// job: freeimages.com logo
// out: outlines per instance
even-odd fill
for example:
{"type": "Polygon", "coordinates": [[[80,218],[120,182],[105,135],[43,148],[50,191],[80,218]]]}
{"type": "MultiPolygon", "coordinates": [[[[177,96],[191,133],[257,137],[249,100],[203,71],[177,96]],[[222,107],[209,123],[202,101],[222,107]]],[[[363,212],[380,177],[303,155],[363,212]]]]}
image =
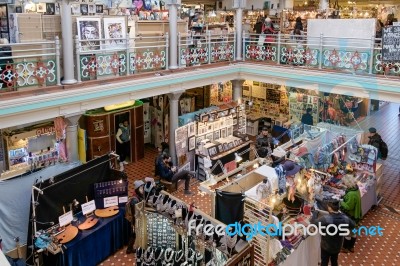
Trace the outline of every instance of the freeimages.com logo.
{"type": "Polygon", "coordinates": [[[271,237],[280,236],[284,241],[288,236],[297,235],[300,230],[307,235],[313,236],[319,234],[323,236],[327,235],[332,236],[339,234],[341,236],[347,236],[351,234],[371,236],[383,236],[383,228],[379,226],[372,226],[368,227],[364,226],[350,230],[348,224],[342,224],[338,225],[332,224],[325,226],[320,223],[316,224],[310,224],[306,226],[303,224],[298,223],[282,225],[281,221],[278,225],[274,224],[263,225],[259,222],[255,224],[242,224],[237,222],[226,226],[221,224],[216,225],[208,224],[204,225],[202,224],[196,225],[196,220],[191,220],[188,225],[189,236],[194,229],[196,235],[202,234],[207,236],[211,236],[215,233],[220,236],[226,234],[230,236],[239,235],[244,235],[248,241],[249,241],[258,235],[265,236],[273,236],[271,237]]]}

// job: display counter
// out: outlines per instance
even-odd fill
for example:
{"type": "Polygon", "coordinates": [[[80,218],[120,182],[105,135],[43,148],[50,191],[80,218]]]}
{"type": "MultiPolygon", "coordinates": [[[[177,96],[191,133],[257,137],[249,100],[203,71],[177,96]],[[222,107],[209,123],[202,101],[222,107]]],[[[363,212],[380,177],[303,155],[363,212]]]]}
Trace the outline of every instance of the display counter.
{"type": "Polygon", "coordinates": [[[124,246],[128,241],[130,226],[129,222],[124,217],[125,212],[123,208],[121,208],[118,214],[109,218],[99,218],[99,222],[93,229],[80,231],[75,239],[65,245],[64,251],[55,255],[49,254],[44,257],[44,265],[49,265],[74,266],[78,265],[95,266],[109,256],[124,246]]]}
{"type": "MultiPolygon", "coordinates": [[[[206,176],[205,172],[206,170],[205,168],[212,168],[220,161],[224,167],[228,172],[236,168],[235,153],[244,153],[240,156],[243,158],[243,162],[249,160],[250,152],[250,145],[253,141],[246,141],[244,143],[229,150],[216,155],[210,158],[211,162],[211,167],[205,167],[205,160],[206,156],[202,155],[196,155],[196,163],[198,167],[200,176],[206,176]]],[[[211,174],[216,176],[222,173],[223,169],[219,166],[214,168],[211,174]]]]}

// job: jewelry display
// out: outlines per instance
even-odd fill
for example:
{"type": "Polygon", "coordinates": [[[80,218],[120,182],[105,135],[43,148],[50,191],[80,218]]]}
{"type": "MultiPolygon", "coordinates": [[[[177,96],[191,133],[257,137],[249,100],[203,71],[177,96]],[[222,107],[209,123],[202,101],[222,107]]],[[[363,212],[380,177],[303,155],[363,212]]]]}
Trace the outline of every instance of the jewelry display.
{"type": "Polygon", "coordinates": [[[184,254],[182,250],[178,250],[180,251],[176,251],[175,254],[175,263],[177,263],[181,262],[184,257],[184,254]]]}
{"type": "Polygon", "coordinates": [[[154,262],[154,251],[152,247],[148,247],[150,248],[147,248],[143,255],[143,259],[145,263],[149,264],[153,262],[154,262]]]}
{"type": "Polygon", "coordinates": [[[174,261],[174,252],[172,248],[167,248],[164,253],[164,263],[167,263],[165,264],[171,263],[171,265],[174,261]]]}

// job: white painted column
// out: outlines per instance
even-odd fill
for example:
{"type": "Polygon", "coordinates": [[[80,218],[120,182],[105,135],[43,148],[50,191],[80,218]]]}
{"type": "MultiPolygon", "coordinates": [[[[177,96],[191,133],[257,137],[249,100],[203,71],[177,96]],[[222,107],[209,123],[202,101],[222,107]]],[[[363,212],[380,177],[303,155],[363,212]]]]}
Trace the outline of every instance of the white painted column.
{"type": "Polygon", "coordinates": [[[244,82],[244,80],[239,80],[235,79],[237,80],[232,80],[233,99],[233,101],[238,102],[236,103],[241,103],[242,101],[242,86],[244,82]]]}
{"type": "Polygon", "coordinates": [[[173,165],[177,165],[177,161],[175,137],[175,131],[178,127],[179,105],[179,99],[182,94],[183,91],[180,91],[168,94],[169,100],[169,108],[170,113],[169,116],[170,120],[169,127],[169,152],[172,159],[173,165]]]}
{"type": "Polygon", "coordinates": [[[168,12],[169,10],[169,69],[177,69],[178,67],[178,30],[177,19],[178,15],[177,14],[178,4],[174,4],[170,3],[172,4],[167,4],[169,7],[168,12]]]}
{"type": "Polygon", "coordinates": [[[242,60],[242,49],[243,39],[242,41],[243,30],[242,26],[243,22],[243,9],[241,8],[237,8],[236,11],[236,18],[235,22],[236,34],[236,60],[242,60]]]}
{"type": "Polygon", "coordinates": [[[73,46],[74,48],[74,38],[72,32],[72,22],[71,7],[68,0],[62,0],[61,5],[61,15],[62,37],[63,63],[63,74],[64,78],[61,84],[67,84],[65,85],[77,83],[77,81],[74,77],[74,57],[73,55],[74,51],[73,46]]]}
{"type": "Polygon", "coordinates": [[[66,117],[66,121],[68,122],[68,125],[66,129],[66,146],[68,161],[70,163],[74,163],[79,161],[78,139],[78,122],[81,115],[79,114],[80,115],[75,115],[70,117],[66,117]]]}

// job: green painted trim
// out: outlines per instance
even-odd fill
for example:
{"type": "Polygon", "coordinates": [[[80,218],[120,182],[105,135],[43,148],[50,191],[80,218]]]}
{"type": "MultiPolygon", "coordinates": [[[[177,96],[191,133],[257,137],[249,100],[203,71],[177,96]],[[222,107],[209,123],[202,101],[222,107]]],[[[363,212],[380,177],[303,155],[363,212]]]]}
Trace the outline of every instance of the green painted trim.
{"type": "MultiPolygon", "coordinates": [[[[189,83],[198,80],[205,79],[209,79],[214,77],[238,73],[240,69],[236,68],[229,69],[231,70],[216,71],[212,73],[193,75],[189,75],[183,78],[160,81],[155,82],[124,87],[125,88],[118,88],[110,90],[93,92],[83,95],[75,96],[71,96],[60,99],[35,103],[32,103],[28,105],[12,107],[5,109],[0,109],[0,115],[6,115],[13,114],[21,112],[27,112],[38,109],[55,107],[74,103],[78,103],[84,101],[89,101],[94,99],[103,98],[119,94],[123,94],[137,91],[142,90],[151,89],[155,87],[169,86],[182,83],[189,83]]],[[[105,80],[105,84],[109,81],[105,80]]]]}
{"type": "MultiPolygon", "coordinates": [[[[221,76],[232,74],[244,74],[267,75],[276,78],[288,79],[288,83],[293,83],[293,84],[301,82],[325,85],[329,87],[341,84],[346,85],[346,78],[348,75],[344,74],[339,78],[340,73],[335,73],[327,72],[326,75],[318,75],[314,76],[310,75],[294,75],[286,72],[281,69],[264,71],[263,69],[255,69],[248,65],[240,65],[230,68],[232,69],[218,71],[218,69],[211,73],[202,74],[194,73],[183,78],[159,81],[143,84],[133,85],[122,88],[118,88],[92,92],[84,95],[74,96],[70,96],[60,99],[44,101],[22,106],[11,107],[4,109],[0,109],[0,116],[30,111],[40,109],[49,108],[92,100],[100,98],[104,98],[115,95],[122,94],[159,87],[171,86],[183,83],[189,83],[198,80],[215,78],[221,76]]],[[[360,79],[364,79],[367,81],[352,81],[353,84],[359,84],[359,86],[374,93],[379,93],[380,90],[390,92],[398,93],[398,88],[391,86],[386,86],[374,81],[375,76],[359,76],[360,79]]],[[[113,82],[111,81],[104,80],[105,84],[113,82]]]]}

